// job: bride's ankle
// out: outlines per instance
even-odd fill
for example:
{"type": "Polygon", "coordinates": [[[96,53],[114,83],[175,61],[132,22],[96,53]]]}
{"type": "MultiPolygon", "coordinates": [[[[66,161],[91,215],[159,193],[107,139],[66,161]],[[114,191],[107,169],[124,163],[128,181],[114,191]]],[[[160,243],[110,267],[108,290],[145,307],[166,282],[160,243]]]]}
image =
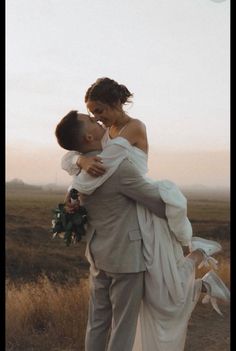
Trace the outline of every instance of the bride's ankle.
{"type": "Polygon", "coordinates": [[[204,251],[201,249],[197,249],[193,251],[187,256],[187,257],[193,260],[195,264],[195,265],[199,265],[202,262],[206,255],[204,251]]]}
{"type": "Polygon", "coordinates": [[[203,280],[202,283],[201,292],[204,293],[208,293],[208,289],[207,289],[205,284],[203,280]]]}

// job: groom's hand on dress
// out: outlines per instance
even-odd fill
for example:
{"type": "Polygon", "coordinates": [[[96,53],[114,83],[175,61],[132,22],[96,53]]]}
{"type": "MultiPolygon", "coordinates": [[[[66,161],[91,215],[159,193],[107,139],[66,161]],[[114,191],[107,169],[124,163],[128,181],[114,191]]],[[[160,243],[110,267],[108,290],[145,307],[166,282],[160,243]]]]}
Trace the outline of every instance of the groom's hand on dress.
{"type": "Polygon", "coordinates": [[[64,204],[65,202],[64,210],[68,213],[72,214],[76,212],[76,210],[78,210],[80,206],[80,204],[79,200],[77,201],[73,201],[73,200],[70,195],[70,193],[69,191],[66,195],[65,201],[64,204]]]}
{"type": "Polygon", "coordinates": [[[102,158],[98,156],[94,156],[90,157],[80,156],[76,163],[78,166],[79,167],[86,171],[88,174],[94,177],[98,177],[104,174],[106,170],[102,163],[102,158]]]}
{"type": "Polygon", "coordinates": [[[65,203],[65,205],[64,210],[68,213],[72,214],[74,213],[79,209],[80,205],[78,203],[74,204],[67,202],[69,203],[65,203]]]}

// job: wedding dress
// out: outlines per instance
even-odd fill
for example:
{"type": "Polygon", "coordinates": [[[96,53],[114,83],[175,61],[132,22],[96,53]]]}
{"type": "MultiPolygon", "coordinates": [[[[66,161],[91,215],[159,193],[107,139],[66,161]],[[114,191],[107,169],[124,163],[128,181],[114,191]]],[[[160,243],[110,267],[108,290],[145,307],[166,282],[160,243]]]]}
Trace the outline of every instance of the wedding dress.
{"type": "MultiPolygon", "coordinates": [[[[92,177],[83,170],[73,178],[72,186],[82,193],[90,194],[114,173],[124,158],[128,158],[134,164],[147,180],[158,187],[161,196],[166,205],[166,212],[167,220],[161,219],[141,205],[137,204],[138,218],[143,240],[143,252],[147,269],[145,273],[145,290],[139,316],[133,351],[183,351],[185,343],[188,321],[200,295],[202,284],[201,279],[195,279],[195,262],[183,255],[182,245],[189,245],[192,237],[192,228],[187,216],[187,203],[186,199],[176,185],[168,180],[155,181],[147,177],[147,155],[137,147],[133,146],[123,137],[109,138],[108,129],[102,140],[103,151],[100,155],[107,169],[104,175],[96,178],[92,177]]],[[[78,153],[68,152],[62,160],[62,168],[68,171],[73,169],[72,160],[74,156],[78,157],[78,153]]],[[[92,269],[97,270],[90,258],[92,269]]]]}

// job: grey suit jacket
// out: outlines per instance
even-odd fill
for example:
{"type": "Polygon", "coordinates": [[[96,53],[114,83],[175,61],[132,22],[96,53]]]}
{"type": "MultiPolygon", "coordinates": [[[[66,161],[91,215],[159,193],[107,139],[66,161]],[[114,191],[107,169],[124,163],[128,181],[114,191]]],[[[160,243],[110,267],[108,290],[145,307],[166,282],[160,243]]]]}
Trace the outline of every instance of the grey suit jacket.
{"type": "Polygon", "coordinates": [[[87,236],[88,248],[93,258],[96,268],[109,272],[116,273],[132,273],[146,270],[142,249],[142,238],[137,216],[136,203],[137,202],[143,205],[160,217],[165,219],[165,205],[161,198],[157,187],[147,182],[134,166],[128,159],[124,159],[111,177],[106,181],[90,195],[82,195],[81,200],[88,212],[88,225],[87,236]]]}

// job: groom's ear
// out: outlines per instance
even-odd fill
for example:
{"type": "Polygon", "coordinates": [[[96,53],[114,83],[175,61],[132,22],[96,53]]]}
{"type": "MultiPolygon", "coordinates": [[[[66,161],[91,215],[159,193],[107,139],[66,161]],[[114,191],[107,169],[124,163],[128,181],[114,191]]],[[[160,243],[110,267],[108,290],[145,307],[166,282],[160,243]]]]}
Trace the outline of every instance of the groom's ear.
{"type": "Polygon", "coordinates": [[[88,142],[92,142],[94,139],[92,134],[88,133],[84,136],[85,141],[88,142]]]}

